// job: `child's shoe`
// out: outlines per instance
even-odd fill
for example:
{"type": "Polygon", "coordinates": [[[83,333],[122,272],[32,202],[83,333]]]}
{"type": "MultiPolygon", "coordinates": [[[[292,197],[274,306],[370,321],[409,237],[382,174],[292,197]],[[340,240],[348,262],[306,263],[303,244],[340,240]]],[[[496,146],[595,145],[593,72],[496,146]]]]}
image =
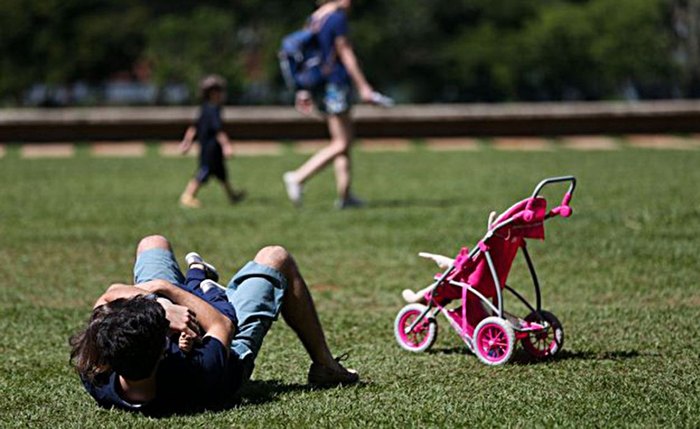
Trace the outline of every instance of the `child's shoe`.
{"type": "Polygon", "coordinates": [[[196,198],[189,195],[183,194],[180,198],[179,202],[181,206],[188,208],[200,208],[201,206],[201,201],[196,198]]]}
{"type": "Polygon", "coordinates": [[[185,259],[189,268],[194,264],[199,264],[203,267],[206,274],[207,279],[213,280],[216,283],[219,279],[219,275],[215,267],[209,263],[205,262],[199,254],[195,252],[189,252],[185,257],[185,259]]]}
{"type": "Polygon", "coordinates": [[[241,191],[236,191],[232,192],[229,196],[229,199],[232,204],[235,204],[240,202],[245,198],[247,194],[244,190],[239,190],[241,191]]]}

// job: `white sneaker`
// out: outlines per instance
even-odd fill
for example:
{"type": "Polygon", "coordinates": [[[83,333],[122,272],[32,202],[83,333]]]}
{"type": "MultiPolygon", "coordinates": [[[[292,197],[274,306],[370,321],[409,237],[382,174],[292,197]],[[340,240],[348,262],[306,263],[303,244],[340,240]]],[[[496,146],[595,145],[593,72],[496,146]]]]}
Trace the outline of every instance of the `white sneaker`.
{"type": "Polygon", "coordinates": [[[365,206],[366,204],[364,200],[358,198],[352,194],[348,194],[347,198],[343,200],[336,200],[335,205],[337,209],[360,208],[365,206]]]}
{"type": "Polygon", "coordinates": [[[210,279],[206,279],[201,282],[199,287],[204,292],[202,293],[206,293],[210,290],[215,287],[217,287],[225,291],[226,291],[226,288],[222,285],[210,279]]]}
{"type": "Polygon", "coordinates": [[[212,279],[216,282],[219,278],[218,272],[214,266],[203,260],[203,258],[196,252],[191,252],[184,256],[189,269],[193,264],[201,264],[205,269],[206,274],[208,279],[212,279]]]}
{"type": "Polygon", "coordinates": [[[293,172],[286,172],[283,176],[283,180],[289,200],[297,207],[301,206],[302,200],[303,185],[302,185],[295,180],[293,172]]]}

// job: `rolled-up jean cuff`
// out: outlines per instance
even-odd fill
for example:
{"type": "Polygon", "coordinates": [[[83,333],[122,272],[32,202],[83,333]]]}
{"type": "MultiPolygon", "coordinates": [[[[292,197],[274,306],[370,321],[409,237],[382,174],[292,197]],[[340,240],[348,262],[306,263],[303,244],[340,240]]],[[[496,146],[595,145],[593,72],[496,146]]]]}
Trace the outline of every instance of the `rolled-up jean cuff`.
{"type": "Polygon", "coordinates": [[[228,285],[226,293],[228,299],[235,309],[238,317],[237,331],[230,347],[241,359],[254,360],[262,345],[263,340],[273,321],[278,318],[287,286],[287,282],[284,276],[276,269],[251,261],[235,274],[228,285]]]}
{"type": "Polygon", "coordinates": [[[173,254],[170,250],[159,248],[154,248],[142,252],[138,255],[133,269],[134,279],[134,283],[137,284],[158,279],[165,280],[175,285],[184,286],[185,279],[173,254]]]}

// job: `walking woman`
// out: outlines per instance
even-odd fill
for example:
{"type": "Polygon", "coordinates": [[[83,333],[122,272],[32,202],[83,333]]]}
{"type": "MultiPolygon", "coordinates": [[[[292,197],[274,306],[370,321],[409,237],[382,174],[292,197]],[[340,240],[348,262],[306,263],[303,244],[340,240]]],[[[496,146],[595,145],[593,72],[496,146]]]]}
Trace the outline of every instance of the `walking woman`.
{"type": "Polygon", "coordinates": [[[296,206],[301,206],[303,186],[308,180],[332,162],[334,167],[337,193],[336,207],[340,209],[361,207],[364,203],[351,192],[351,169],[350,148],[353,137],[352,120],[350,116],[352,83],[357,90],[361,101],[371,103],[381,96],[375,92],[365,78],[348,37],[348,23],[347,16],[353,0],[320,0],[318,9],[312,14],[309,23],[317,33],[317,37],[323,53],[323,60],[326,65],[325,82],[317,90],[299,90],[296,94],[296,109],[303,113],[311,114],[314,104],[324,114],[331,140],[330,144],[317,152],[297,169],[284,174],[283,179],[289,199],[296,206]]]}

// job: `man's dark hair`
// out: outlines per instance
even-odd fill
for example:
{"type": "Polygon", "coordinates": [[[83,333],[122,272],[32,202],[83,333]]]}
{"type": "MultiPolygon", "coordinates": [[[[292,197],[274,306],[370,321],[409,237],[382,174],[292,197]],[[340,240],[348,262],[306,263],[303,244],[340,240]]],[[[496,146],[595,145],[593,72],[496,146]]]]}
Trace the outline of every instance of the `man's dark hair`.
{"type": "Polygon", "coordinates": [[[169,324],[162,307],[155,301],[141,296],[128,299],[118,299],[95,309],[86,329],[70,338],[71,352],[71,362],[79,373],[92,381],[95,376],[111,370],[129,380],[140,380],[146,378],[152,374],[164,351],[169,324]]]}

